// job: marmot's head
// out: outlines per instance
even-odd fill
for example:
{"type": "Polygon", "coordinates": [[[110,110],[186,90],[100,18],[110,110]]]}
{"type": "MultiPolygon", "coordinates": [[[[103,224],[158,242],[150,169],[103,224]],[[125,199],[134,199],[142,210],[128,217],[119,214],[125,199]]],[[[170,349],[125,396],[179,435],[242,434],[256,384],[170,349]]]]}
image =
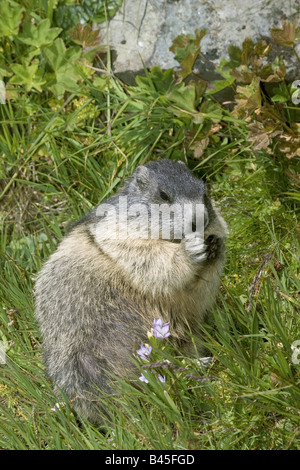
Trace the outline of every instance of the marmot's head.
{"type": "MultiPolygon", "coordinates": [[[[163,239],[173,241],[178,241],[194,232],[199,236],[204,238],[204,230],[216,215],[207,194],[204,182],[195,177],[191,170],[182,162],[177,162],[166,159],[159,159],[137,167],[133,174],[124,183],[121,190],[113,196],[111,200],[115,206],[110,213],[105,206],[106,215],[112,223],[116,219],[114,210],[118,209],[117,220],[118,228],[126,224],[127,238],[146,238],[163,239]]],[[[99,209],[103,211],[105,204],[100,204],[99,209]]]]}

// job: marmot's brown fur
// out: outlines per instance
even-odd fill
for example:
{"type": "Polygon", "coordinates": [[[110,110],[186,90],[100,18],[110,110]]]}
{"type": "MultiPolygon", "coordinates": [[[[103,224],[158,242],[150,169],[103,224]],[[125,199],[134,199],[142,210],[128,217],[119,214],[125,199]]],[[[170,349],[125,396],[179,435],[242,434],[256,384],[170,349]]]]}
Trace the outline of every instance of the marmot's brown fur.
{"type": "Polygon", "coordinates": [[[94,422],[98,421],[93,385],[96,385],[100,403],[99,389],[111,394],[112,390],[109,374],[123,377],[134,368],[131,356],[134,346],[146,341],[154,319],[162,318],[164,322],[170,321],[170,340],[187,352],[192,349],[187,331],[198,334],[204,319],[216,296],[224,263],[224,240],[226,224],[211,203],[202,181],[196,178],[184,163],[167,160],[156,160],[138,168],[125,182],[120,191],[102,203],[73,227],[41,270],[36,283],[36,312],[43,338],[44,355],[48,374],[53,381],[74,403],[74,409],[94,422]],[[204,204],[204,234],[188,232],[185,226],[182,241],[175,234],[179,222],[170,217],[171,228],[169,237],[163,237],[161,219],[156,221],[157,237],[153,239],[149,234],[150,206],[154,205],[190,204],[194,229],[196,224],[195,209],[196,204],[204,204]],[[120,196],[127,198],[128,214],[121,214],[120,196]],[[132,210],[133,204],[142,204],[142,210],[132,210]],[[126,220],[127,232],[121,231],[126,220]]]}

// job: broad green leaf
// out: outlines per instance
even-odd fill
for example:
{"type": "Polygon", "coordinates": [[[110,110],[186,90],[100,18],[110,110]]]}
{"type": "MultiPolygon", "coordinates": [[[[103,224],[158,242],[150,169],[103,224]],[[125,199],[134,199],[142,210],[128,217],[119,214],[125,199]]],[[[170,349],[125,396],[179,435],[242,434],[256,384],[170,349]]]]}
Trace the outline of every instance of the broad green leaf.
{"type": "Polygon", "coordinates": [[[52,20],[53,14],[53,12],[57,6],[59,0],[49,0],[46,2],[47,10],[47,17],[51,20],[52,20]]]}
{"type": "Polygon", "coordinates": [[[78,92],[78,87],[77,82],[80,77],[73,63],[81,56],[81,48],[76,46],[67,49],[62,39],[58,38],[51,46],[44,48],[43,52],[48,62],[54,71],[55,81],[48,87],[59,99],[63,97],[65,91],[78,92]]]}
{"type": "Polygon", "coordinates": [[[251,64],[253,60],[256,56],[256,51],[255,53],[254,46],[255,46],[251,38],[247,38],[243,41],[242,48],[242,52],[241,57],[242,63],[243,65],[247,65],[251,64]]]}
{"type": "Polygon", "coordinates": [[[67,91],[76,92],[78,92],[78,87],[77,82],[78,78],[74,73],[74,69],[69,66],[70,67],[66,67],[63,71],[57,73],[56,77],[57,79],[57,84],[64,86],[67,91]]]}
{"type": "Polygon", "coordinates": [[[216,123],[217,122],[218,122],[222,119],[223,113],[221,106],[219,104],[212,101],[206,101],[201,105],[200,110],[201,114],[206,118],[211,120],[216,123]]]}
{"type": "Polygon", "coordinates": [[[57,38],[54,43],[50,46],[43,48],[43,53],[48,63],[49,63],[53,70],[57,70],[58,69],[64,64],[66,49],[64,42],[61,38],[57,38]]]}
{"type": "Polygon", "coordinates": [[[274,88],[273,93],[274,91],[274,95],[271,97],[272,101],[277,102],[288,102],[290,99],[289,91],[285,84],[280,84],[279,87],[274,88]]]}
{"type": "Polygon", "coordinates": [[[80,58],[81,54],[81,48],[76,46],[72,46],[74,47],[70,47],[66,50],[65,59],[66,61],[71,62],[69,61],[74,61],[80,58]]]}
{"type": "Polygon", "coordinates": [[[157,91],[161,94],[165,94],[169,91],[171,86],[174,81],[173,74],[173,69],[169,69],[165,71],[162,71],[159,67],[155,66],[151,68],[151,78],[157,91]]]}
{"type": "Polygon", "coordinates": [[[24,32],[17,37],[22,42],[26,44],[34,46],[38,48],[52,43],[57,36],[59,35],[62,30],[61,28],[50,28],[50,21],[48,18],[43,20],[37,25],[30,23],[26,23],[24,26],[24,32]]]}
{"type": "Polygon", "coordinates": [[[0,79],[4,78],[2,77],[7,77],[11,75],[11,72],[5,67],[1,68],[3,67],[0,67],[0,79]]]}
{"type": "Polygon", "coordinates": [[[85,11],[82,5],[68,5],[60,4],[55,10],[53,15],[55,24],[59,27],[61,27],[64,31],[68,30],[76,25],[81,22],[87,23],[89,19],[88,15],[85,11]]]}
{"type": "Polygon", "coordinates": [[[214,87],[212,88],[207,89],[206,94],[207,95],[211,95],[216,93],[230,86],[235,82],[235,78],[233,77],[228,78],[230,79],[224,80],[218,80],[210,82],[210,86],[211,85],[214,87]]]}
{"type": "Polygon", "coordinates": [[[18,4],[12,1],[0,1],[0,37],[7,36],[15,36],[19,33],[19,28],[24,10],[24,8],[18,4]]]}
{"type": "Polygon", "coordinates": [[[223,58],[221,58],[219,62],[219,64],[216,68],[216,69],[219,73],[221,75],[227,80],[229,80],[232,78],[231,71],[230,62],[223,58]]]}
{"type": "Polygon", "coordinates": [[[63,97],[66,90],[63,84],[59,83],[56,83],[50,87],[49,88],[55,96],[59,99],[61,99],[63,97]]]}
{"type": "Polygon", "coordinates": [[[190,112],[194,112],[196,111],[195,106],[196,92],[194,87],[189,87],[182,84],[183,85],[177,88],[178,89],[173,89],[167,96],[169,100],[173,102],[174,104],[175,105],[183,110],[186,110],[190,112]]]}
{"type": "Polygon", "coordinates": [[[192,71],[193,66],[200,52],[200,42],[203,37],[206,34],[207,30],[202,30],[196,29],[194,37],[191,33],[187,35],[183,34],[176,37],[173,41],[172,45],[169,49],[175,54],[175,59],[181,64],[182,70],[178,73],[182,79],[188,76],[192,71]]]}
{"type": "Polygon", "coordinates": [[[58,7],[54,10],[54,20],[56,25],[63,28],[64,32],[75,26],[79,23],[87,23],[91,21],[99,24],[111,18],[122,4],[122,0],[111,0],[107,1],[101,0],[86,0],[83,2],[60,2],[58,7]]]}
{"type": "Polygon", "coordinates": [[[135,80],[138,86],[152,93],[155,91],[161,94],[165,94],[170,91],[171,86],[174,81],[173,74],[173,69],[169,69],[163,72],[158,66],[153,66],[147,74],[146,76],[136,76],[135,80]]]}
{"type": "Polygon", "coordinates": [[[73,60],[77,60],[81,54],[81,49],[75,46],[67,49],[64,42],[61,38],[57,38],[54,43],[50,46],[48,46],[43,49],[43,53],[47,61],[53,69],[54,71],[58,71],[59,69],[64,67],[67,63],[73,60]]]}
{"type": "Polygon", "coordinates": [[[287,100],[285,96],[277,94],[273,95],[275,96],[271,96],[273,97],[271,98],[273,102],[286,102],[287,100]]]}
{"type": "Polygon", "coordinates": [[[10,79],[9,83],[16,84],[24,86],[27,92],[28,92],[33,88],[41,92],[42,88],[45,83],[45,81],[42,76],[43,74],[43,70],[39,68],[39,62],[40,61],[36,60],[31,64],[26,63],[22,64],[12,64],[11,68],[15,75],[10,79]]]}
{"type": "Polygon", "coordinates": [[[230,63],[229,61],[228,66],[232,67],[238,67],[242,62],[242,50],[238,47],[234,45],[229,45],[228,48],[228,52],[230,59],[230,63]]]}

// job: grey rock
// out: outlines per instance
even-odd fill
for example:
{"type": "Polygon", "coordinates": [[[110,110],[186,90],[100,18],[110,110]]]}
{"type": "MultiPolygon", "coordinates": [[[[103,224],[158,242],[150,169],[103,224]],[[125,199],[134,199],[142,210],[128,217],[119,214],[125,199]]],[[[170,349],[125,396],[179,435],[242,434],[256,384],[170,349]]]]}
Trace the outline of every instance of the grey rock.
{"type": "MultiPolygon", "coordinates": [[[[110,22],[108,35],[110,45],[115,51],[116,58],[113,63],[113,70],[118,74],[130,73],[134,74],[143,70],[143,63],[147,68],[156,65],[164,69],[178,67],[178,62],[174,59],[174,55],[169,49],[175,37],[181,34],[194,34],[195,29],[208,29],[207,35],[201,40],[201,51],[204,57],[200,57],[195,66],[195,71],[207,79],[214,79],[217,75],[213,63],[218,64],[222,57],[228,58],[227,48],[231,44],[241,47],[242,43],[246,37],[250,37],[254,41],[264,38],[272,41],[269,31],[270,27],[281,27],[281,19],[293,20],[300,17],[300,0],[283,1],[279,0],[264,0],[249,2],[242,0],[124,0],[121,9],[110,22]]],[[[297,78],[297,71],[299,65],[290,48],[273,44],[272,56],[283,55],[286,64],[288,73],[292,78],[297,78]]],[[[300,43],[297,48],[300,55],[300,43]]]]}

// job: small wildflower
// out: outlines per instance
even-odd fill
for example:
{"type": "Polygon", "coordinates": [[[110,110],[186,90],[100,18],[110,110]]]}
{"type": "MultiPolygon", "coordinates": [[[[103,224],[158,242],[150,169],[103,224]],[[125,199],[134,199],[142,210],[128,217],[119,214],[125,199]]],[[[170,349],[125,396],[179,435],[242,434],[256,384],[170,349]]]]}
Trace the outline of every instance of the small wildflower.
{"type": "Polygon", "coordinates": [[[164,339],[170,336],[169,328],[170,322],[163,324],[163,320],[161,319],[155,319],[154,322],[153,334],[156,338],[160,339],[164,339]]]}
{"type": "Polygon", "coordinates": [[[212,363],[213,358],[211,357],[202,357],[204,358],[199,358],[199,360],[196,360],[197,365],[201,367],[199,368],[204,368],[204,369],[211,365],[212,363]]]}
{"type": "Polygon", "coordinates": [[[166,381],[166,380],[165,376],[163,376],[159,374],[158,375],[158,379],[163,383],[167,382],[166,381]]]}
{"type": "Polygon", "coordinates": [[[136,352],[140,357],[142,359],[146,359],[150,356],[152,349],[152,348],[153,347],[142,344],[141,343],[140,348],[136,352]]]}
{"type": "Polygon", "coordinates": [[[139,378],[140,381],[147,383],[149,383],[149,381],[147,380],[143,374],[141,374],[141,376],[139,378]]]}
{"type": "Polygon", "coordinates": [[[65,405],[62,403],[55,403],[54,407],[52,408],[51,409],[51,410],[56,412],[58,410],[62,410],[62,407],[65,405]]]}

